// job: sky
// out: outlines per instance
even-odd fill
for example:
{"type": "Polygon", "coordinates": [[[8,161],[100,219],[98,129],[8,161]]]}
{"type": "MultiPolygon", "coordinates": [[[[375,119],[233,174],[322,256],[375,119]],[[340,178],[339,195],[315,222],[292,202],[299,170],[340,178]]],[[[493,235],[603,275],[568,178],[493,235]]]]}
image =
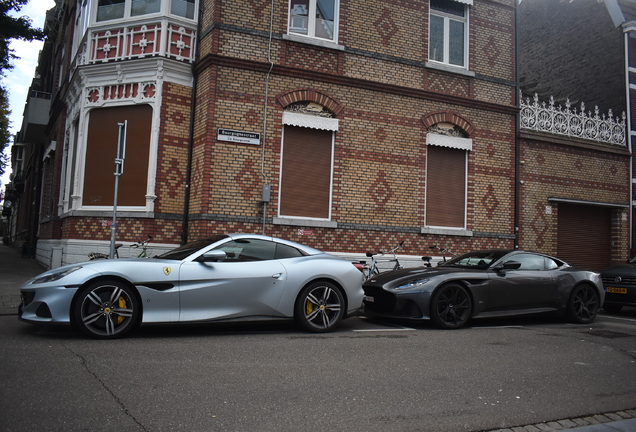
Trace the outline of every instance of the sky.
{"type": "MultiPolygon", "coordinates": [[[[39,53],[43,42],[27,42],[14,40],[11,44],[14,53],[21,58],[13,62],[14,69],[6,73],[6,77],[2,77],[2,82],[9,93],[9,107],[11,111],[10,120],[10,130],[13,135],[21,128],[22,116],[30,84],[34,75],[39,53]]],[[[27,16],[31,19],[33,27],[40,28],[44,26],[46,11],[55,6],[54,0],[31,0],[28,4],[24,6],[20,12],[12,14],[18,16],[27,16]]],[[[10,167],[7,167],[7,171],[0,179],[0,190],[4,191],[6,185],[9,181],[10,167]]],[[[8,146],[4,153],[10,155],[10,150],[8,146]]]]}

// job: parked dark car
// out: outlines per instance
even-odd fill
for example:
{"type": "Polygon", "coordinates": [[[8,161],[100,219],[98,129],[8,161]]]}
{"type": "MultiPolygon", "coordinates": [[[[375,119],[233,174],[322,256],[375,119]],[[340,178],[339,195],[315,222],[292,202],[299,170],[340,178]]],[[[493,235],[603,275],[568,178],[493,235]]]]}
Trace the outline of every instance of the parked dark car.
{"type": "Polygon", "coordinates": [[[435,267],[406,269],[382,273],[364,283],[363,315],[370,316],[414,320],[430,320],[438,327],[448,329],[460,328],[471,318],[493,317],[545,313],[554,313],[564,316],[576,323],[591,323],[595,318],[605,296],[599,273],[574,267],[555,257],[521,250],[484,250],[467,253],[435,267]]]}
{"type": "Polygon", "coordinates": [[[611,313],[617,313],[621,311],[624,306],[636,306],[636,256],[624,264],[608,267],[601,272],[601,276],[606,293],[603,309],[611,313]]]}

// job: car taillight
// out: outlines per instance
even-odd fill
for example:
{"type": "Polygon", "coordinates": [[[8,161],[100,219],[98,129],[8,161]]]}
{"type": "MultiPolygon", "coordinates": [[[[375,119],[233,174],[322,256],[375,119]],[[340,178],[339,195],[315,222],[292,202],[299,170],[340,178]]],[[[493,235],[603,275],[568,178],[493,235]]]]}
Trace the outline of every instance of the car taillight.
{"type": "Polygon", "coordinates": [[[361,272],[363,272],[364,268],[363,264],[362,264],[358,262],[352,262],[353,265],[361,272]]]}

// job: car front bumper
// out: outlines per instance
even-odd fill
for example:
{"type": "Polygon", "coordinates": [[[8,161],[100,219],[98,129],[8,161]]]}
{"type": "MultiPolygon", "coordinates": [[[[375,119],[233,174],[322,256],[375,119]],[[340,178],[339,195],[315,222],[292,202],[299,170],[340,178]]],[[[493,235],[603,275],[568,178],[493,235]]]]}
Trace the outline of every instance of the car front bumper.
{"type": "Polygon", "coordinates": [[[27,289],[21,289],[21,295],[22,301],[19,307],[19,311],[18,318],[22,321],[37,324],[70,324],[70,311],[72,300],[77,288],[53,287],[45,287],[47,288],[27,289]]]}

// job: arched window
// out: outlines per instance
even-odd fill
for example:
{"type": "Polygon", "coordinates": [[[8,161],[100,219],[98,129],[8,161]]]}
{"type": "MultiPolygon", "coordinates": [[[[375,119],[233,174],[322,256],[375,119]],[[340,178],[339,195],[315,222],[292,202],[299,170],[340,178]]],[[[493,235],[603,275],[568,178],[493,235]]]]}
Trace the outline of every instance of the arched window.
{"type": "Polygon", "coordinates": [[[331,198],[333,174],[333,161],[335,133],[338,129],[338,121],[330,111],[317,103],[304,101],[288,105],[283,114],[283,137],[280,176],[279,217],[292,218],[331,220],[331,198]]]}
{"type": "Polygon", "coordinates": [[[467,133],[457,126],[449,123],[437,123],[429,128],[427,133],[426,172],[426,194],[425,223],[427,227],[458,228],[463,230],[466,226],[467,172],[468,151],[472,151],[472,139],[466,138],[467,133]]]}

